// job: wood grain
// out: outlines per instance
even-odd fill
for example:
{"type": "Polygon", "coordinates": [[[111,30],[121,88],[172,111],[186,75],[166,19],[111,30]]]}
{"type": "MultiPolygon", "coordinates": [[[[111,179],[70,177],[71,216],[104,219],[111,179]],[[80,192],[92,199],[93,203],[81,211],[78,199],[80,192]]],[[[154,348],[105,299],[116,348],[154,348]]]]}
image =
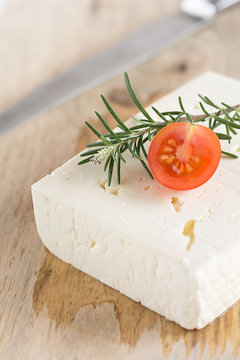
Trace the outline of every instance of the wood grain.
{"type": "MultiPolygon", "coordinates": [[[[83,125],[84,120],[96,121],[92,114],[95,108],[104,115],[106,113],[98,95],[105,93],[124,120],[136,111],[126,94],[122,78],[116,78],[100,86],[20,127],[0,138],[0,323],[0,359],[38,360],[47,359],[177,359],[240,359],[240,303],[236,304],[228,312],[204,329],[197,331],[188,331],[160,316],[105,285],[56,258],[45,249],[37,235],[33,214],[30,190],[31,184],[61,164],[84,147],[92,137],[83,125]]],[[[240,79],[240,8],[236,7],[219,16],[214,26],[189,39],[149,62],[128,72],[140,98],[147,104],[187,81],[205,70],[214,70],[240,79]]]]}
{"type": "Polygon", "coordinates": [[[173,11],[178,7],[180,0],[150,0],[146,1],[132,0],[113,1],[109,0],[83,0],[79,1],[73,0],[50,0],[33,1],[29,0],[6,0],[0,10],[0,57],[1,61],[0,72],[0,112],[34,89],[71,66],[111,43],[155,19],[165,15],[173,11]],[[134,21],[131,20],[134,13],[134,21]]]}

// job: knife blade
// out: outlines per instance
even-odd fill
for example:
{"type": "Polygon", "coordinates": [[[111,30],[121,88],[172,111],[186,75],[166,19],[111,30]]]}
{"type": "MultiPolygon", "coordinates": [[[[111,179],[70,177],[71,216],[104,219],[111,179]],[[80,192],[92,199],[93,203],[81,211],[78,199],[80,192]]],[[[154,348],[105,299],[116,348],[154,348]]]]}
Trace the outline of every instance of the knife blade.
{"type": "Polygon", "coordinates": [[[25,97],[0,114],[0,133],[4,133],[25,121],[30,119],[58,105],[75,97],[97,85],[117,75],[121,74],[125,70],[147,61],[168,47],[201,29],[212,22],[214,16],[203,16],[199,17],[183,11],[179,11],[174,14],[149,24],[82,61],[35,90],[25,97]]]}

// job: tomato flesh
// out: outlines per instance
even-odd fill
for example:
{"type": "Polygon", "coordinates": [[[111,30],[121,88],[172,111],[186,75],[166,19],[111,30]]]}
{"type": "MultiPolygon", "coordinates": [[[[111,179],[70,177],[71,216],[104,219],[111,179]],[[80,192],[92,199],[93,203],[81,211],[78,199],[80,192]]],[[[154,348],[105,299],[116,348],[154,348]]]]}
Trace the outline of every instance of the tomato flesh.
{"type": "Polygon", "coordinates": [[[195,188],[207,182],[217,169],[221,156],[221,146],[217,135],[210,129],[204,126],[185,122],[176,122],[168,125],[159,131],[152,141],[149,148],[148,157],[149,168],[155,180],[166,187],[176,190],[187,190],[195,188]]]}

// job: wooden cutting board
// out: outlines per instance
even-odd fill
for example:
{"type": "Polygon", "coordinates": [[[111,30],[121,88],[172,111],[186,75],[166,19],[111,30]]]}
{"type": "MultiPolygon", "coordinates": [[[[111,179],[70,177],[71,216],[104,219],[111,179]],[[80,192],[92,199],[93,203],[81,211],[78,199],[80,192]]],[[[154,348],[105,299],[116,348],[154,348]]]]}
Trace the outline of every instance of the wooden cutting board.
{"type": "MultiPolygon", "coordinates": [[[[100,93],[105,93],[124,121],[136,111],[127,94],[122,78],[117,78],[96,88],[16,129],[0,138],[0,301],[0,359],[36,360],[61,359],[199,359],[240,359],[240,303],[238,303],[220,318],[202,330],[188,331],[160,316],[89,276],[62,262],[47,251],[38,237],[34,220],[30,190],[31,184],[58,166],[85,147],[86,143],[92,140],[92,136],[83,124],[85,120],[96,122],[92,112],[97,109],[113,124],[100,101],[100,93]]],[[[221,15],[214,26],[197,35],[129,73],[137,93],[146,105],[206,70],[214,70],[240,79],[240,11],[239,6],[221,15]]]]}

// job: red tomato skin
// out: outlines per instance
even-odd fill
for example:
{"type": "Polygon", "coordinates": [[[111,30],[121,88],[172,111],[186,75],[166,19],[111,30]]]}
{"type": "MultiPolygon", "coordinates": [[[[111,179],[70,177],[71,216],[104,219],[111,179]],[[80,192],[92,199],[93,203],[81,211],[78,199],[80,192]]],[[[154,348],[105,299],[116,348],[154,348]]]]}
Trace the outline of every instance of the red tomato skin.
{"type": "Polygon", "coordinates": [[[151,142],[148,153],[148,161],[150,170],[155,180],[165,187],[175,190],[188,190],[196,188],[200,186],[209,180],[215,172],[219,164],[221,156],[221,147],[220,142],[216,134],[210,128],[196,124],[191,124],[188,122],[180,122],[169,124],[158,132],[151,142]],[[188,139],[189,152],[194,156],[200,159],[199,165],[195,167],[193,173],[178,174],[173,172],[170,167],[165,165],[159,160],[161,155],[162,155],[161,148],[164,147],[169,139],[174,139],[179,146],[184,143],[187,137],[188,139]]]}

